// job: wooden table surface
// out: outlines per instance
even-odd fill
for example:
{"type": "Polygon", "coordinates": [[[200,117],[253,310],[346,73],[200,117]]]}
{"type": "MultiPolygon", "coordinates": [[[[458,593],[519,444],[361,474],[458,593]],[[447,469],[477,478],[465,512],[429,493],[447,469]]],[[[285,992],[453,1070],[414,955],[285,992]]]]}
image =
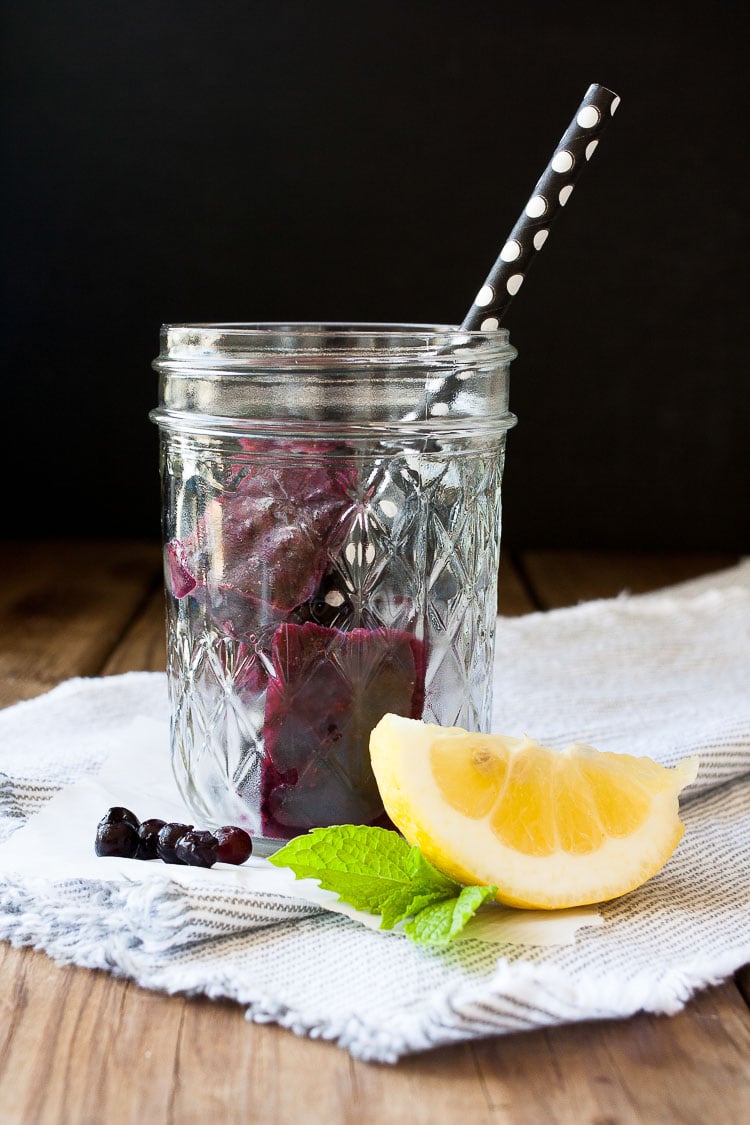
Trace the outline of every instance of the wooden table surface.
{"type": "MultiPolygon", "coordinates": [[[[45,953],[0,944],[0,1123],[148,1124],[220,1122],[266,1125],[470,1122],[474,1125],[511,1122],[580,1125],[666,1122],[729,1125],[750,1120],[750,968],[699,994],[675,1017],[636,1016],[624,1021],[593,1022],[509,1035],[410,1056],[393,1066],[358,1062],[333,1044],[301,1038],[278,1026],[250,1024],[235,1003],[158,994],[99,971],[57,966],[45,953]]],[[[160,551],[154,543],[109,541],[65,543],[4,543],[0,587],[0,706],[35,697],[68,677],[108,675],[133,669],[162,670],[165,663],[160,551]]],[[[505,550],[501,567],[500,610],[509,615],[656,588],[732,564],[734,557],[529,551],[515,557],[505,550]]]]}

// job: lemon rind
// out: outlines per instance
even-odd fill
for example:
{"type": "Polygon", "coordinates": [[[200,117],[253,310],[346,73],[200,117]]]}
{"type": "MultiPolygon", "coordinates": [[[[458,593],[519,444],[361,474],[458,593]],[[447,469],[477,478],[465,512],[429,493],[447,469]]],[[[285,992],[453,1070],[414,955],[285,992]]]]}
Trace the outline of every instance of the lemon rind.
{"type": "MultiPolygon", "coordinates": [[[[667,773],[670,784],[652,795],[651,813],[635,832],[623,838],[609,837],[596,852],[578,856],[561,850],[545,856],[528,855],[507,847],[494,835],[487,819],[473,820],[451,808],[443,798],[430,769],[427,752],[437,730],[442,738],[454,730],[462,737],[466,732],[458,728],[443,728],[389,714],[376,726],[371,738],[372,765],[389,817],[411,844],[416,844],[431,863],[461,883],[497,885],[497,902],[524,908],[552,909],[593,904],[622,896],[644,884],[662,869],[673,854],[685,831],[678,814],[680,790],[696,778],[697,758],[686,759],[667,773]],[[475,857],[492,856],[492,862],[484,864],[475,857]],[[561,882],[564,892],[554,890],[561,882]]],[[[524,740],[506,739],[513,748],[524,740]]]]}

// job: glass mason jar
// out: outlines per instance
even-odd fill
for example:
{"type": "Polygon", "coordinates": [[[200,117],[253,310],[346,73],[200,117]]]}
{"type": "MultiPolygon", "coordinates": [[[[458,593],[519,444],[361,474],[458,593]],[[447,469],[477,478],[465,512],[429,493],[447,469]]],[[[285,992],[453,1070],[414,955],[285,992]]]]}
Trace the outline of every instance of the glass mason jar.
{"type": "Polygon", "coordinates": [[[347,823],[388,824],[369,762],[369,732],[386,712],[479,731],[489,730],[501,523],[501,486],[506,432],[516,420],[508,410],[509,367],[516,354],[505,331],[473,332],[429,324],[166,324],[161,330],[159,407],[150,413],[160,430],[172,763],[177,785],[201,827],[239,824],[254,836],[256,854],[269,854],[288,839],[317,826],[347,823]]]}

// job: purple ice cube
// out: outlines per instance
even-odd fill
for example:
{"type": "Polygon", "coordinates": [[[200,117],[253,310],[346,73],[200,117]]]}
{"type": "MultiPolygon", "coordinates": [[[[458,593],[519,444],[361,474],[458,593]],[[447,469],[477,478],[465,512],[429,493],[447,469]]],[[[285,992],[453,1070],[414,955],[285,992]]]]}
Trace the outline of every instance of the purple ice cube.
{"type": "Polygon", "coordinates": [[[317,592],[331,555],[343,544],[347,533],[345,515],[352,505],[357,473],[349,459],[331,455],[337,446],[271,441],[253,442],[248,439],[241,442],[245,456],[234,458],[231,490],[222,493],[200,520],[193,534],[181,541],[173,539],[168,548],[168,581],[175,598],[191,595],[206,607],[214,623],[236,636],[279,621],[317,592]]]}
{"type": "Polygon", "coordinates": [[[413,718],[421,718],[424,702],[425,650],[422,642],[408,633],[387,629],[357,629],[347,632],[310,623],[279,625],[272,642],[273,675],[269,679],[265,710],[264,735],[265,754],[261,810],[263,830],[268,836],[287,838],[316,826],[347,823],[383,823],[384,813],[381,798],[370,766],[369,737],[372,729],[387,711],[413,718]]]}

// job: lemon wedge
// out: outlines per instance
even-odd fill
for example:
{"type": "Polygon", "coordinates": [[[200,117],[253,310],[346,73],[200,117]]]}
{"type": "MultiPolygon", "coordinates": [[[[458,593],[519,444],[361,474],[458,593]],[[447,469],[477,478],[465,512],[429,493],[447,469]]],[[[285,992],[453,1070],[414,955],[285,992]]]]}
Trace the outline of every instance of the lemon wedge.
{"type": "Polygon", "coordinates": [[[685,832],[678,814],[678,795],[697,775],[698,757],[689,757],[669,769],[648,758],[599,751],[580,742],[557,752],[530,739],[471,733],[459,727],[442,727],[386,713],[370,735],[371,766],[387,813],[410,844],[416,844],[432,864],[461,883],[497,885],[497,901],[524,908],[557,909],[608,901],[639,887],[664,867],[685,832]]]}

